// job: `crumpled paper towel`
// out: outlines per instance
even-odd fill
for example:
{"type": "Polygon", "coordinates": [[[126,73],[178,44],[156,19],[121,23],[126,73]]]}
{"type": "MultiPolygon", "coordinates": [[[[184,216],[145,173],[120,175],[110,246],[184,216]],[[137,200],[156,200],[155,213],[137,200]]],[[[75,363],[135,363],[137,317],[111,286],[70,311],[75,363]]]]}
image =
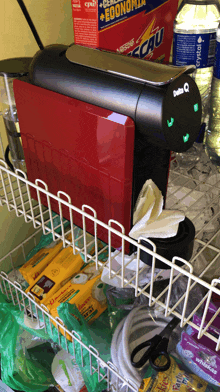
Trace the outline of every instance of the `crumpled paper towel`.
{"type": "Polygon", "coordinates": [[[185,216],[183,212],[175,210],[163,210],[163,197],[161,192],[152,180],[147,180],[144,185],[140,193],[134,210],[133,219],[134,225],[129,233],[129,236],[137,240],[141,236],[145,238],[166,238],[175,236],[177,234],[179,223],[185,219],[185,216]]]}
{"type": "MultiPolygon", "coordinates": [[[[136,282],[137,261],[137,254],[135,253],[129,256],[124,254],[124,261],[122,257],[122,253],[116,250],[110,254],[111,259],[111,269],[113,273],[119,272],[119,275],[121,275],[121,269],[123,265],[125,266],[124,271],[124,276],[129,282],[133,277],[132,283],[135,284],[136,282]]],[[[152,268],[144,263],[139,259],[139,276],[138,285],[143,286],[150,282],[152,278],[152,268]]],[[[112,274],[112,278],[109,280],[109,260],[103,269],[101,277],[101,280],[105,283],[114,287],[121,288],[121,279],[119,276],[112,274]]],[[[165,280],[170,278],[170,270],[163,270],[155,268],[154,275],[154,280],[157,281],[165,280]]],[[[178,271],[174,270],[174,276],[178,274],[178,271]]],[[[129,286],[127,288],[131,289],[133,287],[129,286]]]]}

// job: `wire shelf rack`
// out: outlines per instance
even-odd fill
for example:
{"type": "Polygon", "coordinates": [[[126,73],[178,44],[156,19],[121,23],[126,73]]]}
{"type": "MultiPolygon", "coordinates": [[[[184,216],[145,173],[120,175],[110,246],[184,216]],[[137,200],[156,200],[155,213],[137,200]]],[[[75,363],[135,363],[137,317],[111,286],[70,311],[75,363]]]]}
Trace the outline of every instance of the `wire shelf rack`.
{"type": "Polygon", "coordinates": [[[81,348],[81,366],[83,366],[84,352],[88,353],[90,360],[90,374],[97,373],[99,382],[106,380],[107,389],[110,390],[114,378],[114,389],[118,390],[119,379],[126,385],[129,390],[138,391],[137,387],[130,381],[122,377],[111,362],[105,362],[96,348],[91,346],[86,346],[77,333],[68,330],[60,319],[54,319],[43,305],[38,305],[31,294],[26,294],[20,283],[9,278],[8,274],[10,270],[14,270],[16,275],[17,268],[25,262],[27,254],[36,244],[40,234],[52,235],[54,241],[62,240],[64,247],[71,246],[74,255],[80,252],[86,262],[93,260],[96,264],[96,268],[105,268],[109,279],[115,278],[119,279],[121,288],[133,288],[136,297],[143,295],[148,299],[149,307],[159,305],[165,317],[174,315],[180,319],[180,326],[190,325],[198,331],[198,339],[205,335],[216,343],[216,350],[220,349],[220,334],[210,334],[208,330],[220,312],[216,312],[207,324],[206,317],[213,294],[220,297],[220,271],[219,267],[220,253],[219,241],[220,237],[220,175],[211,165],[205,155],[198,164],[186,170],[182,170],[174,159],[171,163],[166,203],[166,208],[184,211],[185,215],[192,220],[196,229],[196,237],[194,243],[193,255],[189,263],[178,257],[169,260],[157,254],[155,245],[151,243],[153,250],[148,249],[141,245],[141,237],[136,241],[125,235],[123,226],[118,222],[111,220],[106,224],[99,220],[95,210],[87,205],[82,205],[81,209],[74,207],[69,196],[61,191],[55,195],[50,192],[46,184],[39,179],[32,184],[24,173],[17,169],[15,173],[9,170],[5,162],[0,159],[0,206],[7,206],[8,211],[15,211],[17,217],[23,217],[26,223],[31,222],[37,231],[0,260],[0,286],[2,293],[28,317],[38,324],[42,323],[45,333],[54,326],[57,332],[58,343],[69,351],[69,341],[71,340],[73,355],[75,351],[75,343],[79,344],[81,348]],[[173,287],[180,277],[185,277],[186,292],[176,302],[172,303],[172,293],[173,287]],[[155,290],[156,284],[162,280],[162,271],[155,268],[156,258],[168,265],[166,285],[159,291],[155,290]],[[125,249],[127,242],[137,248],[133,262],[136,266],[127,274],[130,261],[126,261],[125,249]],[[200,301],[194,308],[187,312],[192,296],[193,291],[198,286],[204,294],[200,301]],[[103,245],[100,250],[97,233],[100,226],[108,232],[108,243],[103,245]],[[140,255],[141,250],[152,256],[152,267],[141,264],[140,255]],[[57,215],[53,213],[50,202],[57,203],[59,211],[60,223],[56,226],[54,222],[57,215]],[[121,247],[113,252],[111,241],[112,235],[119,236],[121,247]],[[202,318],[199,326],[194,323],[193,318],[198,309],[202,309],[202,318]],[[114,269],[114,259],[116,254],[120,254],[122,263],[120,268],[114,269]],[[76,232],[74,222],[76,214],[81,217],[81,230],[76,232]],[[93,226],[94,236],[88,235],[87,230],[88,223],[93,226]],[[68,208],[69,214],[68,220],[63,218],[63,207],[68,208]],[[31,197],[32,188],[36,193],[37,197],[35,201],[31,197]],[[42,195],[46,196],[47,203],[42,205],[42,195]],[[93,245],[94,251],[91,255],[88,250],[93,245]],[[182,261],[182,266],[175,265],[177,261],[182,261]],[[104,263],[103,254],[107,255],[104,263]],[[143,284],[143,276],[147,277],[143,284]]]}

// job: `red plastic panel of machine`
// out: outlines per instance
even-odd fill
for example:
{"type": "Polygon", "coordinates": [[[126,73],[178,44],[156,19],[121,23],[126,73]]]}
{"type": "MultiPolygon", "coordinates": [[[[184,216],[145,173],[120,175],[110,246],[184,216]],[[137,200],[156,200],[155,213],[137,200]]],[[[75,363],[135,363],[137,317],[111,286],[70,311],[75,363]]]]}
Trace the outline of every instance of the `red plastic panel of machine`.
{"type": "Polygon", "coordinates": [[[178,0],[156,0],[152,1],[144,0],[72,0],[73,19],[75,43],[80,44],[97,47],[103,49],[114,51],[148,60],[156,60],[162,62],[168,62],[169,58],[173,35],[173,22],[177,12],[178,0]]]}
{"type": "MultiPolygon", "coordinates": [[[[109,219],[116,220],[124,225],[127,235],[130,229],[131,219],[131,212],[134,141],[134,122],[129,117],[62,95],[41,88],[22,81],[16,80],[14,84],[14,89],[23,147],[27,169],[28,179],[33,182],[38,178],[46,183],[51,193],[56,194],[59,190],[67,193],[71,198],[72,204],[81,209],[83,204],[87,204],[96,210],[98,219],[107,224],[109,219]]],[[[108,230],[98,227],[98,238],[106,242],[108,241],[108,230]]],[[[82,219],[80,214],[74,213],[73,220],[76,225],[82,227],[82,219]]],[[[59,204],[55,201],[51,203],[52,210],[59,213],[59,204]]],[[[62,212],[64,217],[70,221],[69,209],[65,207],[62,212]]],[[[121,242],[116,240],[114,235],[112,245],[117,248],[121,246],[121,242]]],[[[87,230],[93,233],[93,225],[87,218],[87,230]]],[[[41,202],[47,205],[46,196],[41,192],[41,202]]],[[[32,197],[37,200],[37,193],[32,191],[32,197]]],[[[86,212],[91,213],[87,208],[86,212]]]]}

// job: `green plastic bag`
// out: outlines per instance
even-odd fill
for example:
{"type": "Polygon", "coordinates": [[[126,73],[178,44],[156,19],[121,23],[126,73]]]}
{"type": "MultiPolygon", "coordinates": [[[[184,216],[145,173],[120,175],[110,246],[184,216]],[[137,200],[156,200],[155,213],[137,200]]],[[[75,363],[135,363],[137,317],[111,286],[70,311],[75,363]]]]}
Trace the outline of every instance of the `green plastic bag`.
{"type": "Polygon", "coordinates": [[[44,360],[46,355],[47,360],[42,363],[39,362],[39,358],[35,359],[33,355],[33,347],[29,354],[28,351],[25,347],[25,341],[31,341],[31,333],[18,324],[18,313],[20,310],[5,301],[4,296],[0,293],[0,342],[1,364],[1,378],[4,383],[13,389],[29,392],[43,392],[51,385],[55,383],[55,382],[50,369],[53,358],[53,355],[49,355],[48,353],[44,353],[44,360]]]}
{"type": "MultiPolygon", "coordinates": [[[[110,350],[112,337],[107,310],[101,315],[89,327],[84,318],[78,310],[75,304],[70,304],[66,302],[65,303],[61,303],[57,309],[59,316],[63,321],[69,331],[74,330],[80,336],[83,343],[85,343],[87,347],[92,346],[102,354],[101,357],[107,363],[111,358],[110,350]]],[[[96,358],[93,356],[90,357],[88,350],[82,349],[80,343],[75,342],[75,348],[76,362],[80,369],[86,386],[89,392],[100,392],[107,388],[106,380],[99,381],[97,372],[91,375],[90,359],[94,368],[98,368],[98,364],[96,358]],[[83,365],[82,362],[82,353],[83,355],[83,365]]],[[[100,367],[100,380],[106,373],[107,369],[100,367]]]]}
{"type": "MultiPolygon", "coordinates": [[[[38,386],[33,384],[30,389],[28,384],[23,385],[19,374],[13,374],[14,370],[14,360],[16,345],[16,335],[21,327],[32,334],[46,340],[51,340],[65,350],[67,350],[75,359],[78,366],[79,366],[87,388],[89,392],[102,392],[107,386],[106,380],[98,381],[98,373],[90,374],[90,356],[88,350],[81,347],[80,343],[75,342],[75,351],[73,348],[73,343],[65,338],[49,320],[48,316],[43,319],[42,313],[39,310],[38,315],[40,320],[45,321],[46,333],[45,328],[37,330],[33,330],[27,327],[24,323],[24,312],[20,311],[19,307],[8,301],[6,297],[0,291],[0,349],[2,366],[2,381],[13,389],[21,390],[27,392],[38,392],[45,391],[48,387],[48,383],[46,387],[43,382],[47,382],[47,377],[42,380],[39,387],[39,380],[37,374],[34,375],[38,381],[38,386]],[[83,367],[81,361],[81,349],[83,357],[83,367]]],[[[84,344],[89,345],[97,346],[97,340],[94,344],[93,336],[98,337],[101,332],[102,338],[98,347],[101,353],[105,352],[105,358],[101,357],[106,361],[110,359],[110,353],[111,331],[109,334],[108,319],[107,312],[102,313],[106,324],[103,330],[103,323],[99,324],[102,319],[102,314],[93,324],[93,330],[89,329],[83,317],[75,306],[64,303],[59,306],[59,315],[64,320],[67,327],[70,331],[74,329],[80,336],[84,344]],[[78,322],[75,317],[70,315],[70,311],[78,317],[78,322]]],[[[97,368],[97,360],[92,356],[92,364],[97,368]]],[[[101,377],[105,376],[106,370],[101,369],[101,377]]]]}

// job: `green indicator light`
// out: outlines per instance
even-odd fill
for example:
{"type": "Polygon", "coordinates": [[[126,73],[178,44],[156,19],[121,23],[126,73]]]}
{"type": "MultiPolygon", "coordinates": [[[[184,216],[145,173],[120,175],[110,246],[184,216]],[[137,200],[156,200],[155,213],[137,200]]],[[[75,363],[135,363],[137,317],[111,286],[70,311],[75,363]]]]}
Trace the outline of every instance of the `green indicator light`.
{"type": "Polygon", "coordinates": [[[199,110],[199,106],[197,102],[195,105],[194,103],[194,112],[197,112],[199,110]]]}
{"type": "Polygon", "coordinates": [[[168,127],[171,127],[172,126],[174,122],[174,118],[171,117],[171,118],[170,122],[168,119],[167,121],[168,127]]]}
{"type": "Polygon", "coordinates": [[[183,140],[185,144],[189,139],[189,134],[188,133],[184,136],[183,134],[183,140]]]}

